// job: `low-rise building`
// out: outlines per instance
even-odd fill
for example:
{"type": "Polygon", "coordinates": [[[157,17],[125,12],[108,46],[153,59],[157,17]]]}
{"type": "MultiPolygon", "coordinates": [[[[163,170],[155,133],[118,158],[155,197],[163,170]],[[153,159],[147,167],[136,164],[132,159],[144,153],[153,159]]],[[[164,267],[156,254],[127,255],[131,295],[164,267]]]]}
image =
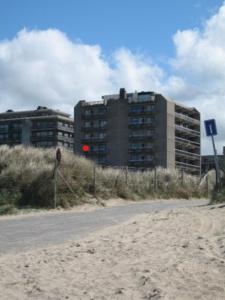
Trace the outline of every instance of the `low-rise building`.
{"type": "Polygon", "coordinates": [[[36,147],[52,147],[63,146],[73,151],[73,146],[74,124],[73,120],[69,116],[69,114],[60,111],[47,108],[42,106],[38,106],[36,110],[22,111],[15,111],[9,110],[4,113],[0,113],[0,145],[6,144],[10,146],[13,146],[21,144],[26,145],[30,145],[36,147]]]}

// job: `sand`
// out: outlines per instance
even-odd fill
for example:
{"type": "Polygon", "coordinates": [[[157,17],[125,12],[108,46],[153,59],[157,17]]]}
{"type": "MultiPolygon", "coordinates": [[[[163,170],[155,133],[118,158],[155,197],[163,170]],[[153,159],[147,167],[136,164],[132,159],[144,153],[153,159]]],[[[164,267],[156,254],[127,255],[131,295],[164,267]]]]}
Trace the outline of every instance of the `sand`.
{"type": "Polygon", "coordinates": [[[225,299],[225,208],[216,207],[206,207],[186,209],[139,215],[122,224],[110,227],[95,233],[85,239],[78,241],[72,241],[62,245],[13,255],[0,255],[0,300],[27,299],[53,300],[62,299],[135,299],[177,299],[182,300],[189,299],[225,299]]]}
{"type": "MultiPolygon", "coordinates": [[[[58,214],[74,212],[86,212],[95,210],[104,209],[105,207],[122,206],[129,204],[135,203],[135,201],[133,200],[125,200],[121,198],[117,198],[107,199],[108,200],[92,198],[85,200],[88,202],[75,206],[66,209],[61,207],[57,207],[56,209],[19,209],[13,214],[0,215],[0,221],[10,219],[19,219],[27,217],[36,216],[47,215],[58,214]]],[[[167,201],[167,199],[162,199],[159,201],[167,201]]],[[[143,200],[138,202],[146,202],[146,200],[143,200]]],[[[147,200],[150,201],[156,201],[154,200],[147,200]]]]}

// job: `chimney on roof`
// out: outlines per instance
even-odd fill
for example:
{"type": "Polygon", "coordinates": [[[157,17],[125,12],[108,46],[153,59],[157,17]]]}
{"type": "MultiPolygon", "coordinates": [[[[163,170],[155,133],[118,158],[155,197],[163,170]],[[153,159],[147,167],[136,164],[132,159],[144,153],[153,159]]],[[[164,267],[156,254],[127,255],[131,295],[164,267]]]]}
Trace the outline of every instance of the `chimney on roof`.
{"type": "Polygon", "coordinates": [[[38,105],[37,110],[43,110],[48,108],[44,106],[43,106],[39,106],[38,105]]]}
{"type": "Polygon", "coordinates": [[[126,91],[125,88],[120,88],[120,93],[119,91],[120,99],[126,99],[127,97],[126,91]]]}

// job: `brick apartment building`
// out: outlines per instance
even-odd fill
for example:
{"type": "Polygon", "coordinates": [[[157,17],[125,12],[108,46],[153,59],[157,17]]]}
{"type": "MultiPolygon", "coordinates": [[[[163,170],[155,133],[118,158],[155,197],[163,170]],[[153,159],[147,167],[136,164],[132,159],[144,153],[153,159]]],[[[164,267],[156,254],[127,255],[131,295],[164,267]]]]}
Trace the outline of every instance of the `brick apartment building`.
{"type": "Polygon", "coordinates": [[[74,149],[75,153],[83,155],[94,160],[103,165],[136,167],[141,169],[152,168],[156,166],[161,166],[165,168],[178,168],[190,173],[198,175],[201,171],[200,140],[200,113],[194,108],[184,106],[169,100],[160,94],[152,92],[144,92],[126,93],[125,89],[120,89],[120,93],[115,95],[107,95],[102,97],[102,101],[93,102],[79,101],[74,110],[74,116],[76,127],[76,134],[74,137],[74,149]],[[88,145],[89,151],[84,153],[82,150],[82,145],[88,145]]]}
{"type": "Polygon", "coordinates": [[[24,111],[19,111],[15,112],[10,110],[4,113],[0,113],[0,145],[6,144],[10,146],[13,146],[21,144],[34,146],[35,147],[50,147],[63,146],[73,151],[73,145],[74,125],[73,120],[69,118],[69,115],[63,112],[56,110],[45,108],[47,107],[38,106],[36,110],[24,111]]]}

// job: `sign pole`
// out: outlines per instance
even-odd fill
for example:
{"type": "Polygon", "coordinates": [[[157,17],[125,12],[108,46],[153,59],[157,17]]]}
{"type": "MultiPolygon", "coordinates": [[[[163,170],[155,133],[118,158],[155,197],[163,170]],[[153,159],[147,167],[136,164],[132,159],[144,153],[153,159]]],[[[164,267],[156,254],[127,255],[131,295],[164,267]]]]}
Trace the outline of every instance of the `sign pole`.
{"type": "Polygon", "coordinates": [[[217,152],[215,145],[214,137],[212,134],[211,137],[213,146],[214,156],[215,163],[216,173],[216,186],[218,189],[220,182],[219,170],[219,166],[217,152]]]}
{"type": "Polygon", "coordinates": [[[211,136],[213,146],[214,156],[215,163],[216,179],[216,189],[218,189],[220,185],[220,176],[219,165],[217,153],[215,145],[214,136],[215,135],[217,135],[217,131],[215,119],[204,120],[206,133],[207,136],[211,136]]]}

